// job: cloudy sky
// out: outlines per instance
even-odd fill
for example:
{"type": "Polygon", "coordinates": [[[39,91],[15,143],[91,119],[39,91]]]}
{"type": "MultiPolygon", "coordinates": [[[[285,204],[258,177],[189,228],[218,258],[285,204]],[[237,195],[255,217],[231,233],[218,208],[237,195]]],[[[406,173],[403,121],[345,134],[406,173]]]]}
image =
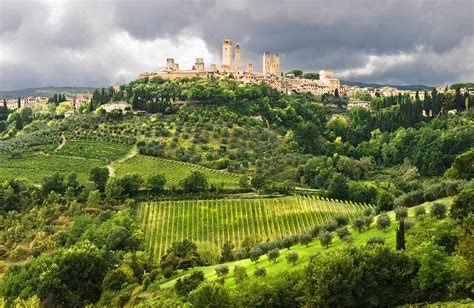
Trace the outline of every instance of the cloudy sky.
{"type": "Polygon", "coordinates": [[[262,51],[280,52],[283,71],[295,68],[311,71],[327,68],[333,69],[337,77],[344,80],[399,84],[422,84],[435,85],[463,81],[474,81],[474,0],[429,1],[409,0],[333,0],[329,1],[289,0],[126,0],[0,0],[0,90],[7,90],[45,86],[103,86],[122,83],[135,79],[139,72],[154,70],[163,65],[167,57],[172,57],[184,68],[190,68],[196,57],[203,57],[206,64],[220,63],[220,45],[223,38],[228,37],[242,45],[242,63],[253,62],[256,70],[261,70],[262,51]]]}

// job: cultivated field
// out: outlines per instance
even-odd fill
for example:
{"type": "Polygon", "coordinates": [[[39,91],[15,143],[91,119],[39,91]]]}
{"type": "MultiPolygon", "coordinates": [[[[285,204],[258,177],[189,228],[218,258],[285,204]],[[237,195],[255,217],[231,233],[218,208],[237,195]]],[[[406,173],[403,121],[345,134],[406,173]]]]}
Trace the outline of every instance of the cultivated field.
{"type": "Polygon", "coordinates": [[[83,140],[76,140],[68,140],[64,146],[56,151],[56,155],[62,155],[76,157],[81,157],[89,159],[97,159],[102,160],[106,162],[114,161],[119,159],[125,157],[130,150],[131,146],[125,144],[101,141],[83,140]]]}
{"type": "Polygon", "coordinates": [[[227,188],[234,188],[238,186],[239,176],[233,174],[228,172],[212,169],[189,163],[147,156],[139,155],[137,156],[114,165],[117,176],[133,173],[137,173],[146,178],[153,175],[160,174],[164,174],[167,180],[167,187],[180,185],[178,183],[193,171],[200,171],[206,176],[210,184],[218,186],[222,184],[227,188]]]}
{"type": "Polygon", "coordinates": [[[49,176],[56,172],[63,173],[63,174],[76,173],[79,181],[85,181],[88,179],[90,170],[95,167],[104,165],[102,161],[93,159],[87,159],[75,157],[71,157],[56,155],[45,155],[39,154],[26,157],[27,158],[0,160],[0,179],[23,178],[28,179],[32,181],[37,182],[46,176],[49,176]]]}
{"type": "Polygon", "coordinates": [[[220,249],[225,241],[230,241],[238,246],[243,239],[250,235],[257,235],[263,240],[301,234],[339,214],[345,215],[352,219],[360,214],[368,205],[325,200],[312,197],[286,197],[282,198],[242,200],[244,199],[214,200],[192,200],[159,202],[142,204],[139,211],[139,215],[145,235],[145,247],[153,255],[161,256],[174,241],[190,239],[198,243],[209,244],[216,249],[220,249]]]}

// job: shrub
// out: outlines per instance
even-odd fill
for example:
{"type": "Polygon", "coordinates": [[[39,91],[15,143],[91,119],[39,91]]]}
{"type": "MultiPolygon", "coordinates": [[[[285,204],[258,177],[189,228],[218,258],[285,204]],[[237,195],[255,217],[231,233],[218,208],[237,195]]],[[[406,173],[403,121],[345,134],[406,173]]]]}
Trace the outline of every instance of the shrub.
{"type": "Polygon", "coordinates": [[[181,296],[186,296],[191,292],[197,288],[204,280],[205,279],[204,274],[202,271],[195,271],[188,276],[183,278],[184,279],[179,278],[175,284],[174,288],[175,288],[176,293],[180,295],[181,296]]]}
{"type": "Polygon", "coordinates": [[[291,247],[294,243],[294,241],[292,237],[283,237],[279,243],[281,248],[285,248],[290,249],[291,247]]]}
{"type": "Polygon", "coordinates": [[[224,277],[229,273],[229,269],[228,266],[224,265],[217,266],[215,270],[218,277],[224,277]]]}
{"type": "Polygon", "coordinates": [[[326,248],[329,247],[332,241],[332,236],[328,231],[321,233],[319,237],[321,245],[326,248]]]}
{"type": "Polygon", "coordinates": [[[399,220],[404,219],[408,217],[408,211],[406,207],[396,207],[395,210],[396,220],[399,220]]]}
{"type": "Polygon", "coordinates": [[[407,231],[411,229],[415,224],[415,222],[413,221],[411,221],[407,220],[409,221],[404,221],[404,227],[405,231],[407,231]]]}
{"type": "Polygon", "coordinates": [[[350,233],[347,227],[343,227],[339,228],[336,232],[337,232],[337,236],[341,239],[344,239],[345,237],[350,235],[350,233]]]}
{"type": "Polygon", "coordinates": [[[257,263],[260,257],[263,253],[263,252],[260,248],[256,247],[255,247],[250,250],[249,255],[251,261],[257,263]]]}
{"type": "Polygon", "coordinates": [[[370,216],[366,216],[363,218],[365,227],[369,229],[373,221],[373,215],[368,215],[370,216]]]}
{"type": "Polygon", "coordinates": [[[219,284],[206,283],[202,284],[196,289],[190,293],[189,297],[189,301],[193,307],[227,307],[230,303],[230,299],[229,294],[226,288],[219,284]]]}
{"type": "Polygon", "coordinates": [[[296,263],[299,257],[297,253],[295,252],[289,252],[286,256],[286,258],[287,262],[292,264],[293,266],[296,263]]]}
{"type": "Polygon", "coordinates": [[[451,208],[450,217],[456,219],[462,220],[466,218],[469,214],[474,212],[474,188],[467,188],[462,190],[459,194],[455,199],[451,208]]]}
{"type": "Polygon", "coordinates": [[[241,283],[242,281],[248,277],[246,269],[242,266],[236,265],[234,268],[234,277],[237,283],[241,283]]]}
{"type": "Polygon", "coordinates": [[[363,218],[359,217],[355,219],[353,223],[353,227],[360,233],[364,228],[365,224],[365,220],[363,218]]]}
{"type": "Polygon", "coordinates": [[[336,215],[334,218],[338,226],[338,227],[345,226],[349,223],[349,218],[347,216],[341,215],[336,215]]]}
{"type": "Polygon", "coordinates": [[[439,219],[444,218],[446,214],[447,210],[446,205],[445,205],[442,203],[434,202],[436,203],[432,203],[430,212],[431,216],[435,217],[439,219]]]}
{"type": "Polygon", "coordinates": [[[143,287],[143,290],[146,291],[151,283],[151,281],[149,277],[147,277],[149,276],[145,277],[142,283],[143,287]]]}
{"type": "Polygon", "coordinates": [[[420,205],[419,205],[414,208],[415,217],[417,218],[417,219],[421,217],[423,214],[423,216],[426,215],[426,211],[424,207],[420,205]]]}
{"type": "Polygon", "coordinates": [[[171,278],[174,274],[174,268],[171,266],[167,266],[169,267],[165,267],[162,272],[164,278],[171,278]]]}
{"type": "Polygon", "coordinates": [[[311,241],[313,237],[310,233],[306,233],[304,234],[299,237],[299,241],[301,244],[306,246],[307,248],[308,246],[308,245],[311,241]]]}
{"type": "Polygon", "coordinates": [[[377,225],[378,229],[382,230],[386,230],[391,224],[391,221],[388,215],[384,214],[381,214],[377,219],[377,225]]]}
{"type": "Polygon", "coordinates": [[[271,250],[270,250],[267,255],[269,260],[273,262],[277,262],[276,261],[280,254],[279,250],[276,248],[271,250]]]}
{"type": "Polygon", "coordinates": [[[254,271],[254,276],[257,277],[265,277],[267,272],[265,268],[263,267],[257,267],[254,271]]]}
{"type": "Polygon", "coordinates": [[[247,257],[246,252],[242,249],[238,249],[240,250],[235,251],[233,255],[236,260],[241,260],[247,257]]]}
{"type": "Polygon", "coordinates": [[[368,216],[372,216],[374,213],[373,209],[369,207],[370,208],[366,208],[363,213],[363,216],[368,217],[368,216]]]}
{"type": "Polygon", "coordinates": [[[375,236],[377,237],[372,237],[367,240],[367,245],[375,245],[373,244],[384,245],[385,243],[385,239],[383,237],[375,236]]]}

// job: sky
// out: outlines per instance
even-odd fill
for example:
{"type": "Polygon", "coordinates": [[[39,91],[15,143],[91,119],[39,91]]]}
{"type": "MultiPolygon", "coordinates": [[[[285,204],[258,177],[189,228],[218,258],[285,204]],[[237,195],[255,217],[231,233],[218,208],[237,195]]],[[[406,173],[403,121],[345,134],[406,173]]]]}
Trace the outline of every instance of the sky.
{"type": "Polygon", "coordinates": [[[49,86],[86,86],[99,87],[125,83],[135,79],[140,72],[156,70],[165,64],[166,58],[171,57],[184,69],[191,69],[196,57],[203,57],[206,65],[221,63],[220,45],[224,38],[231,38],[234,43],[239,42],[242,50],[242,64],[253,63],[255,71],[261,71],[263,51],[278,52],[281,56],[281,69],[285,71],[296,68],[306,71],[332,69],[336,77],[342,80],[402,85],[409,84],[443,85],[458,82],[474,82],[474,0],[384,0],[312,0],[113,0],[0,0],[0,91],[49,86]]]}

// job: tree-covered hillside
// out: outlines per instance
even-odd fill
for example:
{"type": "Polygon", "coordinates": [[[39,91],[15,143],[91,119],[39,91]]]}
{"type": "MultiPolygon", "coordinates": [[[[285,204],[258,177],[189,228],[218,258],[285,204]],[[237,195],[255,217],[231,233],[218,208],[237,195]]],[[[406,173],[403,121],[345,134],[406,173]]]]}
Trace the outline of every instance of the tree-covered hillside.
{"type": "Polygon", "coordinates": [[[0,108],[0,303],[43,306],[128,305],[176,306],[190,304],[197,306],[349,306],[389,306],[472,299],[472,265],[474,133],[473,98],[456,87],[454,93],[426,93],[423,100],[405,95],[371,99],[371,110],[357,107],[347,111],[348,98],[338,94],[317,96],[306,93],[280,93],[266,84],[247,85],[230,78],[139,79],[115,89],[96,89],[90,104],[81,106],[73,116],[63,117],[69,108],[63,102],[14,110],[0,108]],[[201,266],[205,272],[189,270],[201,266]],[[115,106],[127,106],[121,110],[113,110],[115,106]]]}

